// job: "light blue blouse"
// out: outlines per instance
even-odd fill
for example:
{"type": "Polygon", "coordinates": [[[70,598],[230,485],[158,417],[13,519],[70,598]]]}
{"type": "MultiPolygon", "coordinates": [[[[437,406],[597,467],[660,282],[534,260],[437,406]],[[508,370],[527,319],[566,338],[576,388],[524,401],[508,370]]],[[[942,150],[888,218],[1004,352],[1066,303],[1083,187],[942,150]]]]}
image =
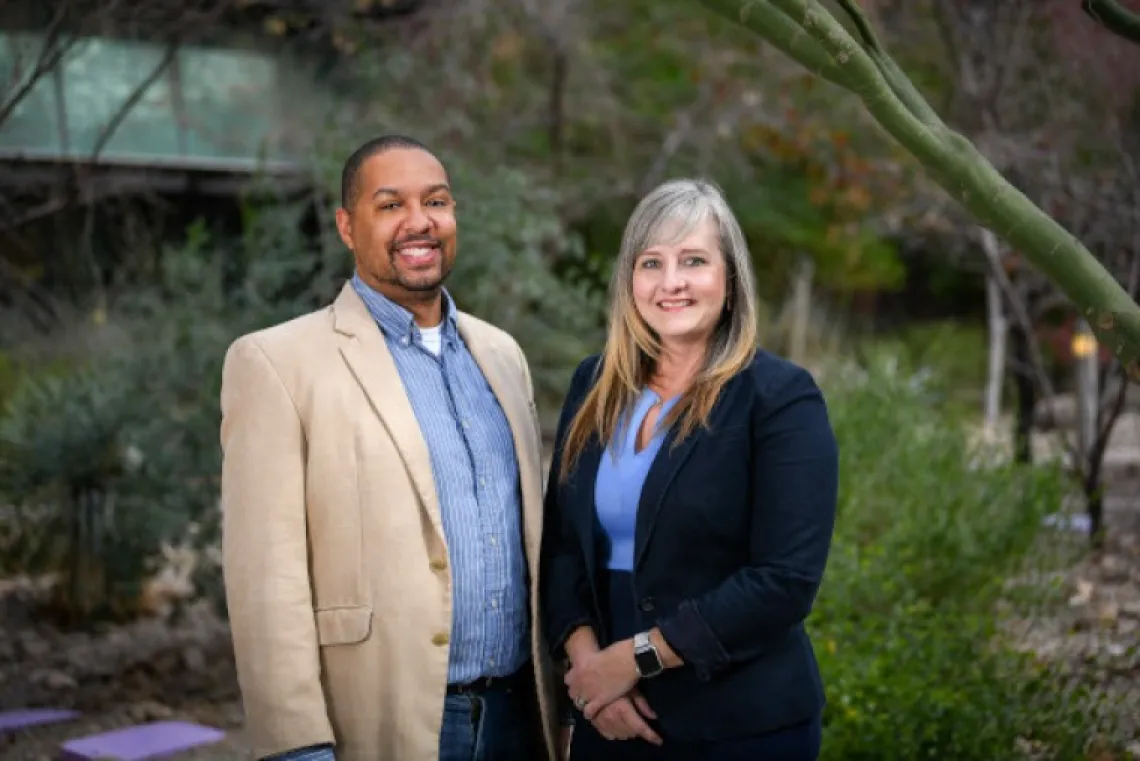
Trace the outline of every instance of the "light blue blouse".
{"type": "Polygon", "coordinates": [[[653,462],[665,438],[666,431],[659,425],[679,397],[664,401],[658,414],[653,435],[644,449],[639,452],[635,449],[638,433],[648,411],[661,397],[646,387],[638,397],[625,427],[620,427],[611,443],[607,447],[599,465],[595,485],[595,503],[597,515],[608,540],[609,547],[607,569],[617,571],[632,571],[633,567],[636,518],[643,484],[653,462]]]}

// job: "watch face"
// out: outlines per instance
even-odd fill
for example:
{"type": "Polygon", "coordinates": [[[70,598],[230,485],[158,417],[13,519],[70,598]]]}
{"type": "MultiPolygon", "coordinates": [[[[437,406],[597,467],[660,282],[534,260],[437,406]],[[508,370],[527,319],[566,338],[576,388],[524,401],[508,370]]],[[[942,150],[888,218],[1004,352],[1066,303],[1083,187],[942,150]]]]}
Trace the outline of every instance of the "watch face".
{"type": "Polygon", "coordinates": [[[643,676],[654,676],[662,670],[662,665],[654,649],[635,653],[635,660],[639,673],[643,676]]]}

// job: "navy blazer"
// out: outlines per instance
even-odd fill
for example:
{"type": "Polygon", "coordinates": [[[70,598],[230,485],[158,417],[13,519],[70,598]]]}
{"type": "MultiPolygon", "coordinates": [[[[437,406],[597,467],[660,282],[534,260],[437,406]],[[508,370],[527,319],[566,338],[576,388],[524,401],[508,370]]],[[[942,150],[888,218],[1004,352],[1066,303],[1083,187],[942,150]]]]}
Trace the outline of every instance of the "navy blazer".
{"type": "MultiPolygon", "coordinates": [[[[659,727],[674,738],[711,741],[761,733],[815,717],[824,707],[823,687],[812,647],[803,625],[821,583],[833,533],[838,489],[838,448],[821,391],[807,370],[762,350],[749,367],[728,382],[712,410],[709,423],[675,446],[675,428],[670,430],[645,480],[636,521],[633,577],[638,620],[645,631],[657,625],[668,643],[683,659],[685,665],[641,682],[639,687],[657,714],[659,727]]],[[[556,660],[564,659],[566,637],[581,624],[592,625],[603,647],[611,642],[604,628],[599,573],[604,573],[604,536],[595,511],[595,480],[604,445],[593,436],[564,484],[560,480],[560,462],[567,426],[593,384],[600,359],[593,355],[576,369],[560,418],[546,496],[540,589],[542,624],[556,660]]]]}

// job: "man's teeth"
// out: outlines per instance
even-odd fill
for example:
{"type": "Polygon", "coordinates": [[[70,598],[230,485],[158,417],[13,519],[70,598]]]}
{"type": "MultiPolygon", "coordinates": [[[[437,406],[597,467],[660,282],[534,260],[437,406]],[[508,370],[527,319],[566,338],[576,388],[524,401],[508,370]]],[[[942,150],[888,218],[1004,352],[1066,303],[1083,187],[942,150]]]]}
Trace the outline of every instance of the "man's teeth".
{"type": "Polygon", "coordinates": [[[429,247],[425,248],[404,248],[399,250],[399,253],[404,256],[414,258],[428,256],[433,253],[434,249],[429,247]]]}

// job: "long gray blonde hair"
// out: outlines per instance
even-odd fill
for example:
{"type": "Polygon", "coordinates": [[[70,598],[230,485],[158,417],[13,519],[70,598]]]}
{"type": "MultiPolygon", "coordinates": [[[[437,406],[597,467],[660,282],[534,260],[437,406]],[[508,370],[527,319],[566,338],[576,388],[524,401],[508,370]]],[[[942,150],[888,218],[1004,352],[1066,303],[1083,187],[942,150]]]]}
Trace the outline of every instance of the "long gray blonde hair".
{"type": "Polygon", "coordinates": [[[607,444],[618,430],[623,416],[652,377],[662,350],[660,339],[639,314],[633,299],[633,274],[636,258],[649,247],[679,242],[710,216],[717,226],[719,246],[726,265],[726,305],[710,340],[702,366],[694,380],[661,423],[666,428],[680,421],[677,443],[706,422],[725,383],[751,363],[758,346],[758,306],[752,260],[742,230],[718,186],[704,179],[674,179],[657,186],[639,202],[627,223],[609,286],[609,328],[597,380],[569,425],[560,465],[564,478],[594,433],[607,444]]]}

